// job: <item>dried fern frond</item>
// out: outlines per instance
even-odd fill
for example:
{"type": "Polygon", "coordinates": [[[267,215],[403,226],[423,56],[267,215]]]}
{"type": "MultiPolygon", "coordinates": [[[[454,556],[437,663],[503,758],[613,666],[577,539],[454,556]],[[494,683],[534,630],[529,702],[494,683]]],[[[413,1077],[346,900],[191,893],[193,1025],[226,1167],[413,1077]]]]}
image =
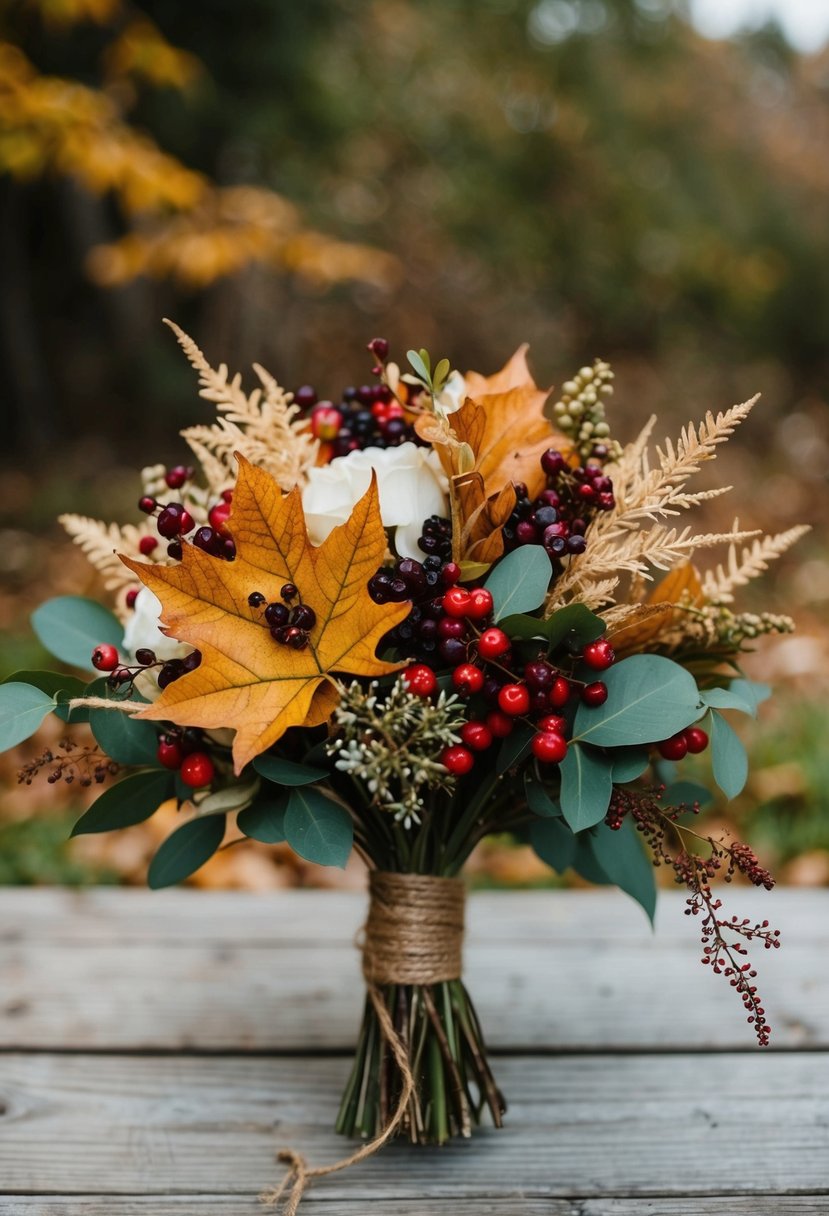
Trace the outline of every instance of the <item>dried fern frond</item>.
{"type": "Polygon", "coordinates": [[[703,580],[703,590],[706,597],[711,603],[722,604],[733,602],[733,590],[748,583],[766,570],[770,562],[779,557],[811,529],[805,525],[798,525],[776,535],[761,537],[739,554],[735,543],[731,545],[725,566],[721,564],[706,573],[703,580]]]}
{"type": "Polygon", "coordinates": [[[135,577],[119,559],[120,553],[143,560],[140,553],[139,543],[142,537],[154,534],[149,522],[140,526],[108,524],[75,514],[64,514],[59,517],[59,521],[73,541],[82,549],[91,563],[101,574],[106,588],[117,593],[135,584],[135,577]]]}
{"type": "Polygon", "coordinates": [[[215,370],[195,342],[173,322],[166,320],[191,364],[199,374],[200,396],[214,404],[220,416],[215,424],[186,428],[182,433],[201,465],[210,489],[215,495],[229,487],[235,479],[234,452],[238,451],[273,475],[283,489],[288,490],[303,482],[308,469],[315,464],[319,446],[304,424],[298,424],[299,408],[292,403],[291,394],[282,389],[273,377],[258,364],[253,365],[261,384],[248,395],[243,390],[239,372],[230,378],[227,366],[223,363],[215,370]]]}

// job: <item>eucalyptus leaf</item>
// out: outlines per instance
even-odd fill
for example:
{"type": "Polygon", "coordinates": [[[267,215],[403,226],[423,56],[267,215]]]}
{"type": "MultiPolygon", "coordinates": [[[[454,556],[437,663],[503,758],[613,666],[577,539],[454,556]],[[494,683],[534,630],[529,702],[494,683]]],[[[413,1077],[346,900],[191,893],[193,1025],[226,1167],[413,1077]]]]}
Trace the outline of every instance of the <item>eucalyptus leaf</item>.
{"type": "Polygon", "coordinates": [[[72,836],[102,832],[128,827],[146,820],[174,793],[174,776],[168,771],[156,771],[138,773],[128,776],[106,790],[77,821],[71,832],[72,836]]]}
{"type": "Polygon", "coordinates": [[[431,385],[431,379],[430,370],[422,356],[425,354],[428,361],[428,355],[425,351],[420,353],[414,350],[407,351],[407,359],[417,375],[426,385],[431,385]]]}
{"type": "Polygon", "coordinates": [[[237,825],[246,837],[268,844],[282,843],[286,839],[284,822],[290,795],[286,793],[275,797],[261,797],[237,815],[237,825]]]}
{"type": "Polygon", "coordinates": [[[735,691],[733,685],[728,688],[715,687],[701,691],[700,695],[704,705],[710,708],[719,709],[734,709],[752,716],[756,716],[756,702],[740,694],[739,690],[735,691]]]}
{"type": "Polygon", "coordinates": [[[581,647],[602,636],[606,627],[604,621],[581,604],[573,604],[561,609],[546,619],[521,613],[510,615],[500,620],[500,626],[512,640],[544,639],[547,643],[548,651],[552,652],[565,642],[572,642],[574,646],[581,647]]]}
{"type": "Polygon", "coordinates": [[[525,773],[525,796],[530,810],[535,814],[541,817],[555,817],[561,815],[561,808],[558,802],[553,800],[542,782],[536,779],[529,769],[525,773]]]}
{"type": "Polygon", "coordinates": [[[713,773],[715,781],[726,797],[730,799],[736,797],[744,788],[748,774],[748,760],[745,748],[736,733],[722,715],[715,710],[710,711],[710,729],[713,773]]]}
{"type": "Polygon", "coordinates": [[[623,660],[601,674],[608,691],[607,701],[595,708],[580,703],[574,721],[574,738],[600,746],[613,747],[654,742],[671,736],[696,721],[700,711],[700,696],[693,676],[672,660],[653,654],[639,654],[623,660]]]}
{"type": "Polygon", "coordinates": [[[50,694],[32,685],[15,682],[0,684],[0,752],[14,747],[34,734],[45,718],[55,707],[56,702],[50,694]]]}
{"type": "Polygon", "coordinates": [[[610,762],[599,752],[572,742],[564,759],[559,766],[561,775],[561,792],[560,797],[562,814],[572,830],[576,832],[590,827],[599,822],[606,815],[612,791],[612,770],[610,762]]]}
{"type": "Polygon", "coordinates": [[[625,818],[618,830],[611,829],[604,824],[599,824],[586,838],[597,863],[608,879],[638,902],[643,908],[652,924],[656,905],[656,884],[652,861],[646,852],[639,834],[630,818],[625,818]]]}
{"type": "Polygon", "coordinates": [[[650,763],[650,754],[647,748],[633,747],[613,748],[610,757],[612,768],[613,784],[625,784],[635,780],[646,771],[650,763]]]}
{"type": "Polygon", "coordinates": [[[753,705],[754,716],[756,716],[759,705],[770,697],[772,690],[769,685],[761,682],[751,681],[743,678],[733,679],[730,685],[731,691],[753,705]]]}
{"type": "Polygon", "coordinates": [[[253,762],[253,766],[256,772],[267,780],[278,785],[287,786],[299,786],[320,781],[328,776],[328,771],[312,765],[298,763],[281,757],[266,754],[258,756],[253,762]]]}
{"type": "Polygon", "coordinates": [[[105,643],[121,648],[123,641],[123,628],[114,615],[96,601],[79,596],[62,596],[50,600],[39,606],[32,615],[31,621],[35,634],[47,650],[57,658],[71,666],[85,670],[92,669],[91,656],[96,644],[105,643]]]}
{"type": "Polygon", "coordinates": [[[320,864],[344,867],[350,853],[353,841],[353,823],[350,815],[341,805],[335,802],[314,787],[298,788],[291,789],[284,821],[285,837],[295,852],[306,860],[320,864]]]}
{"type": "Polygon", "coordinates": [[[496,771],[500,776],[524,759],[529,753],[531,741],[536,732],[533,728],[524,723],[518,723],[510,735],[503,739],[498,754],[496,764],[496,771]]]}
{"type": "Polygon", "coordinates": [[[148,873],[148,884],[153,890],[173,885],[186,879],[212,857],[221,844],[225,833],[225,817],[220,815],[210,815],[189,820],[176,829],[162,844],[151,861],[148,873]]]}
{"type": "MultiPolygon", "coordinates": [[[[126,712],[116,709],[94,709],[89,711],[89,722],[96,741],[101,749],[115,762],[127,766],[157,766],[158,737],[156,727],[149,722],[136,719],[126,712]]],[[[114,701],[121,699],[116,691],[110,690],[105,680],[101,680],[101,686],[92,694],[114,701]]],[[[133,690],[130,700],[146,700],[133,690]]]]}
{"type": "Polygon", "coordinates": [[[82,696],[84,692],[84,683],[76,677],[57,672],[21,670],[6,677],[1,684],[20,683],[37,688],[46,693],[56,702],[54,712],[63,721],[75,723],[88,720],[88,712],[80,710],[70,711],[65,702],[72,698],[82,696]]]}
{"type": "Polygon", "coordinates": [[[575,857],[577,842],[573,833],[561,819],[545,818],[533,822],[530,826],[530,843],[537,855],[548,865],[561,875],[572,866],[575,857]]]}
{"type": "Polygon", "coordinates": [[[484,586],[490,591],[494,604],[493,615],[495,622],[511,614],[531,612],[543,603],[552,577],[552,564],[545,549],[538,545],[524,545],[514,550],[495,565],[484,586]]]}

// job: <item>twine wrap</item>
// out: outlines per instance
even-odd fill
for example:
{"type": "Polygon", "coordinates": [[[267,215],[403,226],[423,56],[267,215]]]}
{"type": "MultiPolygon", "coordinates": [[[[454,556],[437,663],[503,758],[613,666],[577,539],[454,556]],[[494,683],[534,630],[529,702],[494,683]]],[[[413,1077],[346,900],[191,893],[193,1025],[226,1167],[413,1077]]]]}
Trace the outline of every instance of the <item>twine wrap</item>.
{"type": "Polygon", "coordinates": [[[289,1167],[280,1185],[259,1197],[266,1206],[276,1208],[284,1201],[283,1216],[295,1216],[307,1188],[312,1180],[349,1168],[378,1151],[396,1131],[414,1091],[415,1081],[403,1042],[394,1027],[379,986],[390,983],[427,985],[461,977],[465,892],[461,879],[374,871],[369,876],[370,903],[363,944],[363,971],[381,1032],[400,1070],[402,1085],[396,1108],[380,1134],[349,1156],[326,1166],[310,1168],[302,1155],[290,1147],[279,1151],[276,1159],[289,1167]]]}
{"type": "Polygon", "coordinates": [[[370,904],[363,945],[363,973],[368,984],[431,984],[458,978],[462,975],[462,951],[464,928],[465,889],[461,879],[375,871],[370,874],[370,904]]]}

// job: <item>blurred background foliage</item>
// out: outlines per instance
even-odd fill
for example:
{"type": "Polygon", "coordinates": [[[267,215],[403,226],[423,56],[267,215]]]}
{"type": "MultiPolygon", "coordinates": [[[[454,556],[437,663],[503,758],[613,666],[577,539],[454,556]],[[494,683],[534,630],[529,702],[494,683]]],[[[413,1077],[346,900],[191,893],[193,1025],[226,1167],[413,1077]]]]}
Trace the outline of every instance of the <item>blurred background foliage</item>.
{"type": "MultiPolygon", "coordinates": [[[[96,591],[92,575],[51,524],[60,509],[131,519],[138,464],[182,457],[176,430],[204,415],[188,371],[159,318],[173,315],[214,359],[241,368],[258,359],[289,387],[311,379],[325,396],[366,377],[365,341],[381,332],[398,352],[420,344],[460,366],[492,370],[528,339],[538,380],[555,384],[598,354],[616,366],[615,432],[629,439],[653,409],[668,433],[690,418],[763,390],[762,405],[718,466],[717,477],[732,482],[743,523],[779,529],[805,519],[815,532],[760,590],[767,607],[796,615],[801,633],[754,658],[754,674],[781,679],[784,690],[752,732],[755,764],[750,790],[724,813],[792,880],[829,882],[826,605],[829,436],[829,224],[829,52],[800,55],[771,24],[729,41],[708,41],[695,31],[680,0],[310,0],[297,5],[258,0],[142,0],[5,0],[0,6],[0,345],[4,364],[0,477],[0,674],[40,661],[25,620],[32,605],[49,594],[96,591]]],[[[9,789],[0,817],[0,881],[140,880],[153,831],[135,828],[116,841],[62,847],[74,791],[9,789]]],[[[316,880],[317,876],[242,845],[223,854],[203,881],[251,885],[316,880]]],[[[525,854],[495,843],[480,858],[481,881],[542,881],[525,854]]],[[[13,788],[15,757],[2,770],[13,788]]]]}

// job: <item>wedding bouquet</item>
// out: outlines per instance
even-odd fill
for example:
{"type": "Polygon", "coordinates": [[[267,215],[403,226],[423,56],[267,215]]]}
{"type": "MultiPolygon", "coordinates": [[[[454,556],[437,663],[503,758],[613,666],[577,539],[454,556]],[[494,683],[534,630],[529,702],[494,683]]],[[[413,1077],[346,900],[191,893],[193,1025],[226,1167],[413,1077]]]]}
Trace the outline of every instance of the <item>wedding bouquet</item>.
{"type": "MultiPolygon", "coordinates": [[[[656,866],[671,869],[700,925],[704,964],[729,979],[762,1046],[770,1034],[746,943],[779,944],[770,925],[724,915],[710,885],[717,874],[771,888],[772,879],[744,843],[712,838],[692,825],[710,792],[680,775],[683,758],[711,749],[714,782],[731,799],[746,782],[747,757],[726,713],[754,714],[770,690],[742,676],[739,656],[759,635],[790,630],[789,618],[738,611],[734,594],[798,538],[803,528],[764,538],[738,529],[699,533],[673,520],[725,489],[688,490],[689,480],[750,413],[751,401],[684,428],[677,442],[651,449],[652,418],[631,445],[620,446],[605,415],[613,374],[604,361],[583,368],[553,397],[533,382],[522,347],[496,375],[460,374],[420,350],[401,373],[382,338],[371,341],[372,382],[323,401],[309,385],[289,394],[260,366],[250,394],[173,325],[218,419],[183,431],[195,464],[144,469],[139,522],[121,527],[66,514],[61,521],[103,575],[114,609],[74,596],[52,600],[34,612],[33,627],[44,646],[71,669],[96,669],[99,677],[20,671],[0,688],[0,744],[10,748],[33,733],[47,713],[90,726],[94,742],[66,742],[27,763],[20,777],[111,784],[80,818],[75,834],[129,827],[176,798],[181,822],[149,865],[151,887],[179,882],[237,837],[287,844],[309,861],[342,867],[353,847],[369,867],[371,903],[362,946],[367,998],[353,1069],[336,1124],[342,1133],[372,1140],[357,1158],[394,1133],[425,1144],[468,1135],[485,1112],[500,1126],[505,1105],[490,1068],[474,1007],[461,978],[464,862],[485,835],[510,832],[527,839],[550,867],[623,888],[653,916],[656,866]],[[701,572],[692,562],[702,551],[725,544],[726,560],[701,572]]],[[[308,1174],[291,1159],[300,1192],[308,1174]]]]}

